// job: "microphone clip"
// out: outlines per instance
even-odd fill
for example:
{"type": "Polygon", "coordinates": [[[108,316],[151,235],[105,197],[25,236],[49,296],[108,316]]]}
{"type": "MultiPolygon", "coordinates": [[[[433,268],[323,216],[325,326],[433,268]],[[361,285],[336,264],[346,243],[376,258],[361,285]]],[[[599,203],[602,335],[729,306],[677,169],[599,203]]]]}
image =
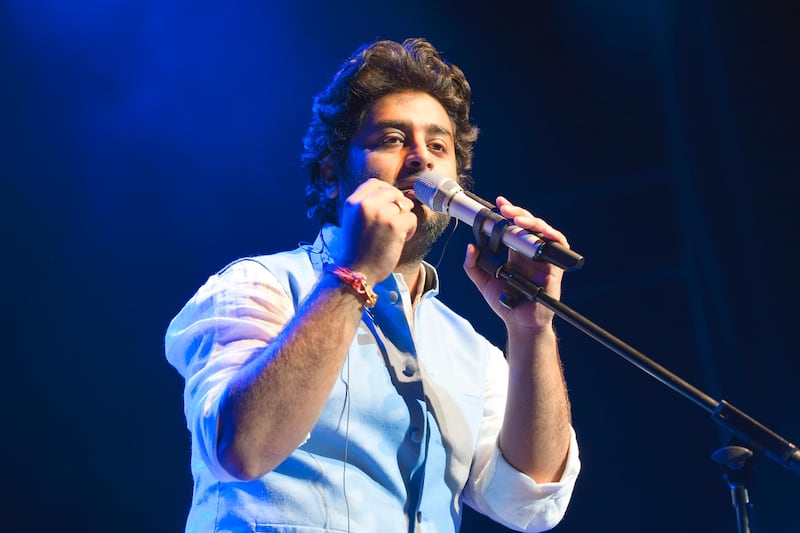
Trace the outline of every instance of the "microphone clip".
{"type": "Polygon", "coordinates": [[[508,248],[502,241],[503,232],[510,222],[495,211],[486,207],[477,213],[473,226],[473,232],[480,254],[477,262],[479,267],[496,278],[504,278],[506,282],[502,293],[499,299],[500,303],[509,309],[513,309],[518,304],[522,294],[520,290],[509,284],[508,279],[501,275],[506,269],[508,248]],[[491,220],[492,226],[490,235],[486,235],[482,230],[485,220],[491,220]]]}

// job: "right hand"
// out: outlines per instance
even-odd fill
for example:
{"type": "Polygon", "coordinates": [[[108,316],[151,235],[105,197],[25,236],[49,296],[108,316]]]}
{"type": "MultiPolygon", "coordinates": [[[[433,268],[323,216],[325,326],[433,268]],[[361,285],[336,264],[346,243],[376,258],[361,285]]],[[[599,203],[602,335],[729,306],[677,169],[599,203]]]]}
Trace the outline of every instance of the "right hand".
{"type": "Polygon", "coordinates": [[[368,178],[345,200],[341,217],[342,239],[341,257],[336,259],[341,265],[363,273],[370,282],[374,284],[384,280],[397,267],[404,245],[415,233],[417,226],[417,218],[412,209],[415,204],[400,191],[390,184],[377,178],[368,178]]]}

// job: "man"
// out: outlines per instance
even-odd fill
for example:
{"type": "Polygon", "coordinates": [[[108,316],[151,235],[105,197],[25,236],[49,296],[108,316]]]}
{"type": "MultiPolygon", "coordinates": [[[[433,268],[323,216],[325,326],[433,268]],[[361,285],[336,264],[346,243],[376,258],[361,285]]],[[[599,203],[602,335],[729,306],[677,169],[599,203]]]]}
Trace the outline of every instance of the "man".
{"type": "MultiPolygon", "coordinates": [[[[422,170],[453,179],[468,180],[477,128],[469,122],[470,87],[459,68],[444,61],[426,40],[411,39],[404,42],[380,41],[363,46],[342,65],[329,87],[316,97],[303,158],[311,176],[307,197],[311,214],[324,224],[315,243],[293,251],[235,261],[209,279],[171,322],[166,337],[166,357],[186,379],[185,412],[192,439],[192,470],[196,486],[186,531],[346,531],[361,532],[458,531],[464,502],[509,528],[528,531],[549,530],[562,519],[579,469],[578,453],[553,325],[553,312],[527,300],[510,310],[498,302],[504,284],[476,266],[479,250],[469,245],[464,265],[466,272],[507,327],[508,340],[506,356],[436,298],[439,278],[423,258],[448,224],[447,216],[434,213],[414,198],[413,183],[422,170]]],[[[509,264],[557,299],[563,272],[547,264],[524,259],[510,252],[509,264]]],[[[564,236],[525,210],[498,197],[498,210],[518,225],[566,245],[564,236]]]]}

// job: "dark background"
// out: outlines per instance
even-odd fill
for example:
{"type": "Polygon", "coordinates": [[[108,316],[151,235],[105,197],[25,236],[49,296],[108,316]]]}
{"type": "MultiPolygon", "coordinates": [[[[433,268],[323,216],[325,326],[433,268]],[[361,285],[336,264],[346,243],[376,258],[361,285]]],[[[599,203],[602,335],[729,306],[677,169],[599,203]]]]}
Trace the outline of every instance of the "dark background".
{"type": "MultiPolygon", "coordinates": [[[[119,1],[0,2],[0,163],[3,236],[3,430],[3,531],[181,532],[190,500],[189,439],[182,412],[182,380],[163,358],[163,334],[170,319],[210,274],[237,256],[285,249],[314,236],[302,199],[305,177],[296,166],[312,98],[356,45],[377,38],[427,37],[466,72],[473,85],[474,116],[482,131],[475,153],[476,192],[486,198],[502,193],[562,229],[587,263],[566,277],[563,301],[715,399],[726,399],[792,442],[800,441],[797,407],[797,219],[795,202],[798,161],[798,10],[794,3],[681,1],[532,2],[525,9],[495,2],[297,2],[119,1]]],[[[734,532],[736,527],[729,491],[710,455],[728,438],[702,409],[562,321],[558,324],[584,468],[560,532],[734,532]]],[[[800,531],[800,476],[768,459],[757,462],[750,490],[759,532],[779,533],[800,531]]],[[[442,297],[495,342],[504,343],[501,327],[460,270],[464,245],[472,236],[462,225],[444,252],[442,297]]],[[[503,531],[468,511],[462,531],[503,531]]]]}

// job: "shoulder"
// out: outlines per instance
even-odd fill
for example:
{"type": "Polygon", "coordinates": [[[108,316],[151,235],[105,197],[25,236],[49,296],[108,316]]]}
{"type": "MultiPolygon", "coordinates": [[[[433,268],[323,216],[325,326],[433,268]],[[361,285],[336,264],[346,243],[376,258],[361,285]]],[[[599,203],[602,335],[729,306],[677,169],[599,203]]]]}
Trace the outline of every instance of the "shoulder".
{"type": "Polygon", "coordinates": [[[284,270],[295,270],[300,269],[307,265],[310,266],[307,254],[304,249],[298,248],[294,250],[265,255],[244,256],[236,259],[230,262],[219,270],[215,276],[258,275],[267,272],[275,273],[284,270]]]}
{"type": "Polygon", "coordinates": [[[319,274],[309,258],[307,251],[302,248],[273,254],[241,257],[229,263],[208,280],[215,280],[225,286],[238,286],[251,284],[264,285],[280,290],[290,297],[296,307],[309,291],[318,278],[319,274]]]}

